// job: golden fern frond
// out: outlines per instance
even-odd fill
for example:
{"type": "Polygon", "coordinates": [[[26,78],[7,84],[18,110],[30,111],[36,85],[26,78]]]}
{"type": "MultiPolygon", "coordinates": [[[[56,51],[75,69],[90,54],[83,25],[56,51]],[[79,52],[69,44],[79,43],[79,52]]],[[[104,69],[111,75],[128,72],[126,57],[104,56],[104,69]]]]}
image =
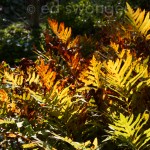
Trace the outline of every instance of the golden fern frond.
{"type": "Polygon", "coordinates": [[[33,82],[37,84],[38,84],[40,83],[39,76],[35,71],[30,71],[32,70],[27,71],[27,75],[24,74],[24,72],[16,69],[17,70],[12,71],[14,72],[9,73],[8,71],[4,70],[3,81],[5,84],[10,84],[14,87],[18,86],[22,86],[24,82],[25,84],[25,82],[28,83],[30,86],[33,82]]]}
{"type": "Polygon", "coordinates": [[[28,72],[28,77],[27,77],[26,81],[27,83],[28,81],[30,86],[33,82],[37,84],[40,82],[39,77],[39,76],[35,71],[31,72],[28,71],[27,74],[28,72]]]}
{"type": "Polygon", "coordinates": [[[63,117],[63,121],[64,119],[66,124],[68,120],[69,120],[72,115],[76,113],[79,114],[81,109],[80,110],[80,106],[78,107],[74,107],[75,103],[75,102],[72,101],[72,96],[70,90],[70,86],[64,88],[64,87],[62,88],[63,85],[59,81],[54,84],[54,86],[50,89],[51,90],[44,95],[43,94],[39,92],[35,92],[30,89],[28,89],[28,90],[31,95],[38,103],[42,104],[49,109],[54,116],[58,117],[58,119],[62,119],[63,117]],[[70,113],[67,113],[68,112],[70,113]]]}
{"type": "Polygon", "coordinates": [[[59,24],[61,25],[58,26],[58,22],[57,21],[52,19],[52,21],[49,17],[48,22],[50,26],[53,31],[62,42],[63,43],[65,43],[66,44],[70,38],[71,36],[71,32],[72,32],[71,28],[69,28],[67,27],[66,29],[63,22],[59,24]]]}
{"type": "MultiPolygon", "coordinates": [[[[65,108],[67,104],[68,105],[70,103],[71,97],[69,93],[70,91],[69,87],[64,88],[64,84],[62,80],[61,80],[59,81],[58,81],[54,84],[53,85],[48,92],[47,91],[45,95],[44,96],[42,91],[38,91],[36,92],[30,89],[31,88],[26,88],[27,92],[28,95],[29,93],[31,98],[32,97],[37,101],[41,103],[46,103],[50,105],[50,106],[54,106],[57,107],[58,105],[59,110],[61,110],[65,108]]],[[[26,96],[30,96],[25,94],[24,98],[26,96]]],[[[19,96],[22,98],[22,95],[19,96]]]]}
{"type": "Polygon", "coordinates": [[[38,72],[38,74],[41,78],[41,82],[45,85],[48,90],[50,90],[54,83],[54,81],[56,77],[56,72],[51,69],[53,68],[50,68],[48,64],[46,65],[45,66],[44,61],[42,58],[40,61],[40,65],[37,65],[36,68],[38,72]]]}
{"type": "Polygon", "coordinates": [[[85,87],[90,86],[92,86],[96,88],[100,88],[102,83],[101,82],[100,77],[101,79],[101,73],[102,75],[101,69],[102,65],[100,61],[99,63],[93,55],[93,58],[91,59],[89,67],[85,70],[82,71],[79,76],[79,80],[85,84],[85,87]]]}
{"type": "Polygon", "coordinates": [[[72,104],[72,100],[71,102],[72,97],[70,95],[70,91],[69,87],[64,88],[60,93],[59,93],[57,98],[58,100],[57,104],[59,107],[60,109],[61,107],[61,113],[65,112],[67,108],[71,106],[72,104]]]}
{"type": "MultiPolygon", "coordinates": [[[[140,64],[135,66],[135,69],[136,73],[143,72],[144,71],[146,66],[147,66],[149,59],[149,55],[147,58],[143,60],[143,61],[142,63],[140,58],[139,57],[140,64]]],[[[148,70],[146,70],[144,76],[144,78],[148,78],[149,74],[148,75],[148,70]]]]}
{"type": "Polygon", "coordinates": [[[110,43],[110,47],[112,47],[116,54],[119,58],[123,58],[125,54],[125,50],[119,51],[119,44],[117,44],[111,41],[110,43]]]}
{"type": "Polygon", "coordinates": [[[121,91],[121,96],[124,92],[126,98],[132,93],[131,86],[132,88],[135,84],[137,86],[139,83],[136,82],[141,78],[145,78],[144,77],[147,72],[148,65],[144,65],[140,71],[135,74],[134,69],[135,71],[135,68],[141,65],[141,64],[140,60],[133,60],[133,57],[129,50],[125,50],[123,49],[120,53],[119,55],[118,53],[118,59],[117,57],[116,61],[108,60],[110,61],[105,61],[103,64],[107,72],[106,75],[106,80],[108,84],[109,87],[109,84],[111,88],[114,87],[117,92],[121,91]],[[133,75],[134,74],[136,75],[133,75]]]}
{"type": "Polygon", "coordinates": [[[68,78],[67,76],[67,78],[56,81],[56,82],[53,86],[50,91],[50,93],[49,97],[52,99],[54,99],[56,95],[59,95],[62,91],[64,89],[66,82],[67,84],[68,78]]]}
{"type": "Polygon", "coordinates": [[[14,120],[4,119],[0,119],[0,124],[15,124],[15,121],[14,120]]]}
{"type": "Polygon", "coordinates": [[[14,91],[12,94],[12,99],[18,99],[22,101],[22,100],[26,101],[24,100],[31,100],[31,95],[28,91],[24,91],[20,92],[22,94],[19,94],[14,91]]]}
{"type": "Polygon", "coordinates": [[[72,90],[70,89],[71,85],[66,87],[64,86],[67,81],[67,78],[56,82],[49,92],[45,97],[49,97],[46,99],[46,103],[47,103],[49,108],[53,114],[54,115],[60,119],[61,119],[66,123],[68,123],[71,117],[73,117],[73,115],[79,114],[83,114],[83,108],[81,104],[79,105],[78,106],[79,101],[78,98],[75,97],[72,90]]]}
{"type": "Polygon", "coordinates": [[[130,20],[132,24],[136,29],[138,31],[147,38],[145,39],[148,40],[150,39],[150,34],[148,34],[148,32],[150,29],[150,16],[149,11],[146,15],[145,10],[142,11],[139,7],[135,12],[128,3],[126,3],[127,7],[127,11],[126,12],[125,10],[126,14],[130,20]]]}
{"type": "Polygon", "coordinates": [[[115,42],[110,41],[110,45],[116,53],[120,53],[118,52],[119,48],[119,44],[113,43],[115,42]]]}
{"type": "Polygon", "coordinates": [[[41,103],[45,103],[46,101],[46,99],[43,94],[42,94],[38,92],[36,92],[28,88],[26,88],[26,89],[30,95],[30,99],[33,98],[38,102],[41,103]]]}
{"type": "Polygon", "coordinates": [[[129,146],[134,149],[139,149],[143,150],[150,138],[150,133],[149,135],[150,128],[146,130],[142,130],[144,125],[148,122],[149,118],[149,113],[148,115],[145,111],[142,115],[140,113],[134,121],[134,117],[133,113],[129,118],[128,116],[126,117],[122,114],[120,113],[119,119],[118,117],[115,117],[113,120],[113,124],[109,124],[109,127],[111,130],[107,132],[111,135],[107,139],[116,140],[118,139],[125,143],[129,146]]]}
{"type": "Polygon", "coordinates": [[[122,53],[124,57],[125,53],[127,55],[126,58],[125,62],[124,63],[122,58],[117,58],[117,60],[115,62],[111,60],[110,60],[107,62],[105,62],[103,63],[105,68],[106,68],[107,72],[108,72],[107,76],[107,80],[112,81],[109,83],[113,82],[111,83],[114,84],[116,83],[116,85],[118,85],[123,86],[126,81],[130,75],[133,68],[130,68],[130,70],[128,74],[127,74],[125,78],[124,77],[127,70],[127,68],[128,70],[130,65],[131,67],[132,58],[132,54],[131,56],[129,49],[128,51],[122,50],[121,55],[122,53]]]}
{"type": "Polygon", "coordinates": [[[19,73],[15,72],[9,73],[8,71],[4,71],[4,77],[3,75],[5,85],[6,84],[10,84],[14,87],[17,86],[21,86],[23,84],[24,76],[24,72],[22,71],[19,73]]]}

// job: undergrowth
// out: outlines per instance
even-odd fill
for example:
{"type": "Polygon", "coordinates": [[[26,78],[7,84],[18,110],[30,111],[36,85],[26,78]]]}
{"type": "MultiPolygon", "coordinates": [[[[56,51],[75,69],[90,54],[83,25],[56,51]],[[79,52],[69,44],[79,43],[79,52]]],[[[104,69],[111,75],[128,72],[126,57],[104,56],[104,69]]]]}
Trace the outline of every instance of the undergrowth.
{"type": "Polygon", "coordinates": [[[107,33],[103,40],[107,38],[108,33],[109,33],[109,43],[102,45],[103,42],[96,43],[97,50],[93,52],[92,57],[83,57],[82,48],[82,44],[87,47],[88,43],[93,43],[91,38],[79,36],[72,38],[72,29],[69,27],[65,27],[64,23],[59,23],[55,20],[49,18],[48,21],[50,27],[54,34],[50,34],[48,30],[44,32],[45,38],[45,45],[41,45],[42,52],[35,47],[35,52],[38,56],[36,62],[25,58],[21,60],[20,65],[13,69],[5,62],[0,63],[0,125],[1,129],[0,136],[0,142],[1,148],[8,149],[43,149],[48,150],[63,149],[67,150],[75,149],[80,150],[87,149],[85,150],[107,149],[114,150],[119,149],[148,150],[150,145],[149,111],[150,107],[149,93],[150,83],[148,48],[149,42],[149,23],[150,25],[149,13],[138,9],[134,11],[127,2],[126,17],[128,21],[124,24],[117,24],[117,28],[107,33]],[[139,47],[139,40],[141,41],[143,47],[139,47]]]}

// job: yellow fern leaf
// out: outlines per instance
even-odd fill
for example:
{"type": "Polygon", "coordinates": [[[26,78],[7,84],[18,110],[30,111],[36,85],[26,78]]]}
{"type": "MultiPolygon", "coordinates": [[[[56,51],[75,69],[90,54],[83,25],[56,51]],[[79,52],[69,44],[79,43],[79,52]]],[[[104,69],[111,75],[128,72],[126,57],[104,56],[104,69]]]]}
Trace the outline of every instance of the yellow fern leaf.
{"type": "Polygon", "coordinates": [[[32,73],[30,72],[28,72],[28,79],[27,77],[26,82],[30,82],[29,83],[30,86],[33,82],[37,84],[38,82],[39,84],[39,75],[37,74],[33,71],[32,73]]]}
{"type": "Polygon", "coordinates": [[[141,10],[139,7],[133,15],[133,18],[135,19],[140,15],[138,14],[142,11],[141,10]]]}
{"type": "Polygon", "coordinates": [[[10,98],[14,99],[18,99],[20,101],[27,100],[31,100],[31,94],[27,91],[24,90],[19,93],[18,93],[14,90],[12,93],[12,97],[10,98]]]}
{"type": "Polygon", "coordinates": [[[114,49],[116,53],[118,53],[119,45],[120,44],[117,44],[111,41],[110,44],[110,46],[114,49]]]}
{"type": "Polygon", "coordinates": [[[127,50],[126,53],[127,54],[126,58],[127,58],[123,66],[119,72],[119,76],[123,77],[125,73],[131,64],[132,60],[132,55],[131,55],[129,50],[127,50]]]}
{"type": "Polygon", "coordinates": [[[23,83],[23,77],[24,73],[23,72],[17,73],[13,72],[15,73],[10,73],[6,71],[4,71],[4,75],[5,83],[12,84],[13,86],[13,87],[22,85],[23,83]]]}
{"type": "Polygon", "coordinates": [[[82,71],[80,75],[79,80],[85,83],[85,86],[93,85],[95,87],[99,88],[101,87],[101,83],[100,79],[101,73],[100,74],[101,70],[100,71],[101,67],[101,63],[97,61],[95,57],[93,55],[93,57],[90,62],[90,65],[87,70],[82,71]]]}
{"type": "MultiPolygon", "coordinates": [[[[133,93],[132,88],[133,86],[136,87],[137,92],[141,87],[142,87],[144,83],[149,83],[149,80],[145,81],[137,82],[142,78],[148,77],[147,72],[148,65],[144,63],[142,64],[140,60],[141,59],[135,60],[134,61],[133,56],[131,52],[130,54],[130,50],[125,50],[127,51],[122,50],[124,55],[121,55],[124,57],[120,58],[119,57],[114,61],[110,60],[103,62],[104,67],[106,70],[106,80],[108,87],[116,92],[120,95],[128,100],[128,97],[133,93]],[[136,70],[136,75],[135,72],[135,68],[136,70]]],[[[122,53],[121,51],[120,53],[122,53]]]]}
{"type": "Polygon", "coordinates": [[[149,20],[149,11],[146,16],[144,21],[140,27],[139,30],[143,33],[142,29],[144,28],[142,27],[146,27],[145,26],[149,20]]]}
{"type": "Polygon", "coordinates": [[[137,23],[137,27],[138,29],[141,25],[144,19],[145,15],[145,10],[144,10],[140,13],[139,14],[139,15],[135,21],[136,25],[137,23]]]}
{"type": "Polygon", "coordinates": [[[132,23],[132,24],[136,29],[137,31],[141,33],[141,34],[145,36],[146,40],[149,40],[150,38],[150,34],[149,36],[148,32],[150,29],[150,18],[149,11],[146,15],[145,17],[145,10],[141,11],[142,10],[138,8],[136,11],[133,11],[133,10],[129,4],[127,3],[126,2],[127,8],[126,14],[132,23]]]}

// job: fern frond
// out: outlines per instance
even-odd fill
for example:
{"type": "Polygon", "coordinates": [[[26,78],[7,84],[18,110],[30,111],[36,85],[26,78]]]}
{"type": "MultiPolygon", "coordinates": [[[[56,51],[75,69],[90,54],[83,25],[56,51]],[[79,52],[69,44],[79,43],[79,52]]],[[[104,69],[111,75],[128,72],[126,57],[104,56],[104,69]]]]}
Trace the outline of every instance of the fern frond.
{"type": "Polygon", "coordinates": [[[145,117],[146,113],[145,111],[142,115],[140,113],[134,121],[134,117],[133,113],[130,117],[125,117],[121,112],[119,118],[114,118],[113,123],[114,124],[109,124],[109,127],[111,130],[107,132],[110,134],[109,139],[115,140],[119,139],[123,142],[130,146],[131,148],[136,149],[143,149],[144,145],[145,147],[146,145],[149,140],[150,136],[149,131],[150,129],[148,129],[144,131],[142,130],[143,126],[147,123],[149,119],[149,115],[147,113],[148,117],[145,117]]]}
{"type": "Polygon", "coordinates": [[[145,74],[146,76],[148,66],[146,64],[141,67],[142,65],[142,64],[139,60],[135,60],[134,62],[132,54],[131,55],[130,50],[124,50],[124,49],[118,54],[118,59],[117,57],[116,61],[109,60],[108,62],[106,61],[103,63],[105,68],[106,68],[107,73],[106,74],[106,80],[108,84],[109,87],[109,84],[111,88],[113,88],[118,91],[121,95],[124,94],[126,95],[123,95],[127,98],[129,95],[130,97],[130,93],[133,86],[136,85],[141,84],[136,82],[141,78],[144,78],[145,74]],[[133,76],[135,68],[137,68],[139,67],[142,69],[138,70],[137,74],[133,76]]]}
{"type": "Polygon", "coordinates": [[[9,98],[7,93],[4,89],[0,89],[0,101],[4,102],[8,102],[9,98]]]}
{"type": "Polygon", "coordinates": [[[75,55],[70,56],[70,60],[67,62],[68,64],[71,69],[72,73],[76,72],[81,69],[80,68],[81,65],[79,53],[78,52],[74,54],[75,55]]]}
{"type": "Polygon", "coordinates": [[[56,77],[56,72],[52,70],[53,69],[48,66],[50,65],[46,65],[45,66],[44,61],[42,58],[40,64],[41,65],[37,65],[36,68],[38,72],[38,74],[41,78],[42,83],[45,85],[48,90],[50,90],[54,83],[54,81],[56,77]]]}
{"type": "Polygon", "coordinates": [[[132,24],[136,29],[140,33],[147,38],[145,39],[148,40],[150,39],[150,34],[148,34],[148,32],[150,29],[150,16],[149,11],[146,15],[145,12],[145,10],[142,11],[142,10],[138,8],[135,12],[128,3],[126,3],[127,7],[126,15],[127,15],[130,20],[132,24]]]}
{"type": "Polygon", "coordinates": [[[19,73],[14,73],[16,72],[9,73],[8,71],[4,71],[4,78],[5,84],[11,84],[13,87],[17,86],[21,86],[23,83],[24,77],[23,79],[24,75],[24,72],[23,71],[19,73]]]}
{"type": "Polygon", "coordinates": [[[15,124],[15,121],[13,120],[4,119],[0,119],[0,124],[15,124]]]}
{"type": "Polygon", "coordinates": [[[100,77],[101,79],[101,72],[102,74],[101,69],[102,65],[100,61],[99,63],[93,55],[93,58],[91,59],[89,67],[85,70],[82,71],[80,75],[79,80],[85,84],[85,87],[90,86],[92,86],[96,88],[100,88],[101,86],[101,82],[100,77]]]}
{"type": "MultiPolygon", "coordinates": [[[[72,104],[71,100],[72,98],[69,93],[70,89],[69,91],[69,87],[67,87],[63,89],[60,93],[57,98],[58,100],[57,106],[60,108],[60,112],[63,113],[68,109],[68,106],[69,108],[72,104]]],[[[59,119],[60,118],[62,117],[60,113],[59,119]]]]}
{"type": "Polygon", "coordinates": [[[49,17],[48,21],[50,26],[53,31],[62,42],[66,44],[70,38],[71,36],[71,28],[67,28],[69,27],[65,28],[64,23],[60,23],[59,27],[58,24],[59,23],[55,20],[51,20],[49,17]]]}
{"type": "Polygon", "coordinates": [[[37,84],[40,82],[39,77],[39,76],[34,70],[31,74],[31,72],[26,72],[28,73],[28,77],[27,77],[26,81],[27,83],[28,81],[30,86],[33,82],[37,84]]]}
{"type": "Polygon", "coordinates": [[[77,150],[83,149],[81,150],[85,149],[83,150],[96,150],[98,147],[98,143],[97,138],[95,138],[93,143],[90,142],[92,141],[86,141],[85,143],[81,143],[73,141],[71,138],[65,137],[65,138],[54,133],[52,133],[54,138],[61,140],[69,144],[75,148],[77,150]],[[94,146],[91,146],[92,145],[94,146]]]}
{"type": "Polygon", "coordinates": [[[119,44],[117,44],[111,41],[110,44],[110,45],[116,53],[120,53],[118,52],[119,48],[119,44]]]}
{"type": "Polygon", "coordinates": [[[67,48],[68,50],[74,48],[76,48],[78,46],[79,42],[79,36],[76,36],[76,38],[68,43],[67,48]]]}
{"type": "Polygon", "coordinates": [[[12,94],[12,98],[14,99],[18,99],[22,101],[23,99],[23,101],[27,100],[31,100],[31,95],[28,91],[24,91],[20,92],[22,94],[19,94],[14,91],[12,94]]]}
{"type": "Polygon", "coordinates": [[[25,89],[28,90],[28,91],[30,95],[30,97],[32,97],[39,103],[45,103],[46,100],[44,96],[42,96],[44,95],[38,92],[36,92],[28,88],[25,89]]]}

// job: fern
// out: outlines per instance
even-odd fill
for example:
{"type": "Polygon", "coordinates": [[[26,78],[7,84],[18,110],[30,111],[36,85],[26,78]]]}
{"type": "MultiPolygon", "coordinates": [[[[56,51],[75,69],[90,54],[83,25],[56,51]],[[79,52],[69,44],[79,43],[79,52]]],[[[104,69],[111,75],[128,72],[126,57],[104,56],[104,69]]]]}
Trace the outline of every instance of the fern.
{"type": "Polygon", "coordinates": [[[128,3],[126,3],[127,7],[126,15],[127,15],[132,24],[136,29],[140,33],[147,38],[145,39],[148,40],[150,39],[150,34],[148,34],[148,32],[150,29],[150,20],[149,16],[150,18],[149,14],[150,16],[149,11],[146,15],[145,10],[141,11],[141,10],[139,7],[135,12],[128,3]]]}
{"type": "Polygon", "coordinates": [[[1,119],[0,120],[0,125],[3,124],[15,124],[15,121],[14,120],[4,119],[5,120],[1,119]]]}
{"type": "Polygon", "coordinates": [[[77,37],[73,40],[72,41],[70,40],[67,46],[68,51],[70,48],[70,50],[73,49],[77,48],[79,45],[79,36],[75,36],[77,37]]]}
{"type": "Polygon", "coordinates": [[[10,98],[15,99],[17,99],[21,101],[31,100],[32,98],[30,93],[26,90],[27,91],[23,90],[21,94],[19,94],[14,91],[12,93],[12,97],[10,98]]]}
{"type": "Polygon", "coordinates": [[[59,27],[58,25],[58,22],[54,20],[48,19],[49,24],[51,28],[53,31],[62,42],[66,44],[70,38],[71,36],[71,28],[67,28],[69,27],[65,28],[64,23],[60,23],[59,27]]]}
{"type": "MultiPolygon", "coordinates": [[[[76,76],[81,69],[81,66],[83,66],[84,59],[82,57],[80,52],[78,51],[80,50],[79,45],[79,36],[78,36],[71,40],[71,28],[66,28],[64,27],[64,23],[60,23],[59,28],[58,26],[58,22],[55,20],[48,19],[49,23],[49,24],[51,28],[58,38],[58,40],[51,36],[47,33],[45,33],[45,38],[49,52],[50,58],[55,58],[55,56],[53,54],[56,54],[56,50],[57,50],[62,59],[66,62],[70,69],[73,76],[76,76]],[[54,44],[51,42],[54,40],[58,41],[54,44]],[[52,55],[52,51],[54,51],[54,52],[52,55]]],[[[45,57],[45,55],[42,56],[45,57]]]]}
{"type": "Polygon", "coordinates": [[[23,79],[24,73],[23,71],[19,73],[20,72],[15,72],[9,73],[8,71],[4,71],[4,80],[3,80],[5,84],[11,84],[13,88],[17,86],[21,86],[23,83],[23,81],[24,77],[23,79]]]}
{"type": "Polygon", "coordinates": [[[102,86],[101,77],[102,72],[101,69],[102,65],[100,61],[99,63],[93,55],[93,58],[91,59],[89,67],[81,72],[79,76],[79,80],[83,82],[85,85],[85,87],[92,86],[96,88],[100,88],[102,86]]]}
{"type": "Polygon", "coordinates": [[[120,140],[128,145],[125,145],[133,149],[139,149],[141,150],[145,148],[150,146],[150,144],[147,143],[149,143],[150,135],[149,133],[150,129],[144,130],[144,131],[142,130],[144,125],[148,122],[149,118],[149,113],[148,115],[145,111],[142,115],[140,113],[134,121],[134,117],[133,113],[130,117],[125,117],[121,112],[119,118],[114,118],[113,123],[114,124],[109,124],[109,127],[111,130],[107,132],[111,135],[104,141],[111,140],[120,140]]]}
{"type": "MultiPolygon", "coordinates": [[[[83,70],[80,74],[78,79],[84,83],[84,87],[83,87],[77,90],[80,91],[85,90],[89,90],[92,88],[98,89],[105,86],[113,91],[120,95],[120,97],[117,96],[118,99],[128,101],[129,97],[133,94],[133,87],[137,87],[136,91],[139,91],[139,87],[140,88],[144,87],[144,82],[141,83],[137,82],[142,78],[146,79],[143,81],[148,80],[144,77],[147,76],[147,64],[143,65],[140,60],[134,60],[134,58],[130,50],[123,50],[119,52],[118,49],[117,45],[114,44],[113,46],[117,55],[117,59],[115,61],[111,60],[105,61],[102,63],[97,61],[93,55],[93,57],[90,62],[88,69],[83,70]],[[136,68],[137,75],[132,75],[135,74],[135,68],[136,68]]],[[[107,96],[112,96],[110,94],[107,96]]],[[[112,95],[114,97],[116,95],[112,95]]]]}
{"type": "Polygon", "coordinates": [[[31,85],[32,83],[39,84],[39,75],[35,72],[33,68],[32,69],[30,68],[27,69],[27,74],[19,68],[14,68],[16,69],[12,71],[6,70],[4,70],[3,81],[3,83],[11,85],[13,88],[18,87],[24,86],[22,85],[25,83],[31,85]]]}
{"type": "Polygon", "coordinates": [[[8,102],[9,100],[8,94],[7,93],[4,89],[0,89],[0,101],[3,102],[8,102]]]}
{"type": "MultiPolygon", "coordinates": [[[[130,50],[124,50],[124,49],[116,55],[118,55],[118,57],[116,60],[116,61],[109,60],[108,62],[106,61],[103,63],[105,68],[107,71],[106,76],[107,86],[114,90],[121,95],[126,98],[127,101],[129,99],[127,98],[131,95],[129,94],[133,94],[133,89],[132,87],[136,85],[138,87],[139,87],[138,85],[142,86],[142,84],[138,82],[140,78],[145,78],[143,77],[147,74],[147,70],[148,66],[145,64],[144,66],[142,65],[140,60],[134,60],[134,58],[132,54],[131,55],[130,50]],[[140,67],[142,69],[138,70],[137,74],[133,76],[135,69],[140,67]]],[[[138,89],[137,90],[138,92],[138,89]]]]}
{"type": "Polygon", "coordinates": [[[56,72],[51,69],[53,68],[50,68],[48,64],[46,65],[45,66],[44,61],[42,58],[40,61],[40,65],[37,65],[36,68],[38,72],[38,74],[41,78],[41,81],[43,84],[43,86],[44,84],[49,91],[52,86],[53,86],[55,78],[56,78],[56,72]]]}
{"type": "MultiPolygon", "coordinates": [[[[111,47],[110,58],[104,59],[98,58],[103,61],[100,61],[94,56],[86,61],[81,56],[79,43],[81,42],[79,36],[71,40],[71,28],[65,28],[64,22],[59,25],[57,21],[49,19],[49,24],[51,28],[56,35],[56,38],[45,32],[46,50],[42,47],[42,52],[38,51],[39,58],[34,63],[27,60],[17,67],[12,70],[6,66],[0,66],[0,76],[1,80],[0,97],[0,112],[1,118],[14,118],[14,120],[18,122],[12,124],[5,119],[0,119],[0,124],[7,127],[2,127],[3,132],[7,139],[20,137],[24,142],[21,148],[44,148],[56,146],[56,148],[60,149],[65,145],[66,150],[70,145],[76,149],[84,149],[91,150],[98,149],[98,141],[101,141],[101,135],[98,135],[99,133],[104,134],[104,130],[110,121],[110,116],[114,116],[112,124],[109,124],[110,129],[108,139],[115,140],[115,142],[121,141],[121,145],[125,144],[131,146],[128,148],[139,149],[143,149],[149,146],[150,136],[150,129],[144,130],[148,126],[149,116],[145,113],[136,117],[133,115],[135,109],[136,114],[142,110],[137,108],[140,100],[143,106],[145,102],[144,110],[148,107],[149,101],[144,99],[147,95],[147,86],[149,89],[150,83],[150,79],[148,67],[149,58],[136,58],[129,49],[123,49],[123,41],[126,37],[118,39],[118,42],[122,42],[122,45],[111,42],[111,47]],[[132,115],[129,117],[124,117],[124,113],[132,115]],[[10,131],[10,125],[12,126],[10,134],[6,131],[10,131]],[[118,119],[116,114],[120,114],[118,119]]],[[[140,12],[140,8],[136,13],[127,5],[128,12],[127,12],[131,19],[133,17],[134,24],[141,33],[149,40],[149,28],[143,27],[142,21],[147,26],[146,20],[145,11],[140,12]],[[138,19],[138,14],[140,14],[138,19]]],[[[93,45],[92,38],[87,39],[82,42],[88,41],[87,42],[93,45]]],[[[109,47],[102,46],[105,50],[104,55],[109,51],[109,47]]],[[[103,148],[103,143],[99,145],[103,148]]]]}
{"type": "Polygon", "coordinates": [[[39,84],[40,78],[39,80],[39,75],[34,71],[27,71],[28,75],[28,76],[25,82],[28,82],[30,86],[32,83],[39,84]]]}
{"type": "Polygon", "coordinates": [[[69,144],[75,148],[77,150],[94,150],[98,149],[98,141],[96,137],[93,142],[92,144],[91,141],[87,141],[83,143],[76,142],[71,139],[67,137],[65,137],[65,138],[54,133],[52,133],[54,138],[61,140],[69,144]]]}

